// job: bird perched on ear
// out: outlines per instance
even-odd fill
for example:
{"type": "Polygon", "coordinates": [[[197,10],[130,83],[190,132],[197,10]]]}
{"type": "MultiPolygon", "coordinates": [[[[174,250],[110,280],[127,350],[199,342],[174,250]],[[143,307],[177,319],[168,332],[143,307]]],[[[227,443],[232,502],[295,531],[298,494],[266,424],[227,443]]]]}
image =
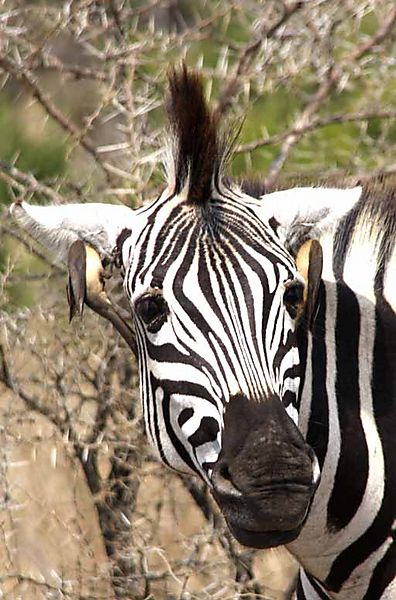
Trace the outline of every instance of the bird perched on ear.
{"type": "Polygon", "coordinates": [[[69,318],[69,323],[76,314],[83,316],[84,303],[104,318],[110,321],[127,343],[136,356],[137,353],[135,335],[133,330],[112,304],[105,291],[105,272],[99,255],[95,249],[85,244],[80,240],[74,241],[69,249],[67,262],[69,274],[67,286],[67,297],[70,309],[69,318]]]}
{"type": "Polygon", "coordinates": [[[82,317],[85,303],[89,305],[99,302],[107,304],[109,301],[104,290],[105,281],[104,274],[104,269],[99,254],[91,247],[84,244],[81,240],[77,240],[71,245],[68,255],[68,266],[69,276],[67,286],[67,296],[70,309],[69,318],[69,322],[77,314],[82,317]]]}
{"type": "Polygon", "coordinates": [[[77,314],[81,317],[83,314],[84,305],[86,298],[86,249],[84,243],[80,240],[76,240],[71,246],[68,253],[68,259],[67,263],[69,276],[66,288],[67,294],[67,298],[70,310],[69,315],[69,323],[73,318],[77,314]]]}

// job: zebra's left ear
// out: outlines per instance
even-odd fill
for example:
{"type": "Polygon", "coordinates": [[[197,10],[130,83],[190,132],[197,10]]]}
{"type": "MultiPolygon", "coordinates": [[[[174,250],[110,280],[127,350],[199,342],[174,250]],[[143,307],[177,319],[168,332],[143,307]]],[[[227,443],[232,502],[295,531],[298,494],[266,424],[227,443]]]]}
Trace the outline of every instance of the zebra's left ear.
{"type": "Polygon", "coordinates": [[[262,204],[258,207],[257,212],[261,218],[269,223],[289,252],[295,257],[300,249],[306,241],[320,238],[327,233],[331,233],[339,221],[355,206],[362,194],[362,187],[356,187],[348,189],[328,188],[301,188],[297,187],[264,195],[261,199],[262,204]]]}
{"type": "Polygon", "coordinates": [[[317,303],[317,299],[321,278],[323,263],[323,259],[322,248],[320,244],[317,240],[309,240],[300,247],[295,260],[298,270],[304,279],[305,283],[304,294],[304,309],[307,325],[311,326],[315,318],[317,303]]]}

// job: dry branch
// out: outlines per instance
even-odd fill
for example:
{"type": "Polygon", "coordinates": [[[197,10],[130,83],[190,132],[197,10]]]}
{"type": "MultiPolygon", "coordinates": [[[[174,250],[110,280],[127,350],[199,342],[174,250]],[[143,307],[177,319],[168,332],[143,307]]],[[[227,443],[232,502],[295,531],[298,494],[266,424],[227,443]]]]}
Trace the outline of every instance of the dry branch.
{"type": "Polygon", "coordinates": [[[284,140],[277,156],[272,163],[268,171],[265,182],[269,185],[273,183],[279,174],[295,144],[299,141],[310,122],[314,117],[324,103],[329,100],[331,93],[340,81],[343,75],[347,70],[352,68],[354,64],[367,54],[375,50],[375,47],[386,39],[391,33],[396,21],[396,8],[394,8],[385,20],[382,26],[378,29],[377,33],[356,48],[345,58],[338,62],[330,62],[323,81],[319,84],[315,93],[311,96],[304,109],[296,119],[291,129],[291,131],[284,140]]]}
{"type": "Polygon", "coordinates": [[[242,49],[234,67],[232,77],[228,77],[225,85],[221,92],[216,109],[219,115],[223,115],[228,110],[235,98],[238,90],[243,84],[245,78],[264,43],[276,34],[281,27],[299,10],[303,7],[304,2],[300,1],[290,3],[282,2],[282,11],[280,17],[272,25],[268,25],[265,19],[263,25],[256,34],[254,41],[242,49]]]}

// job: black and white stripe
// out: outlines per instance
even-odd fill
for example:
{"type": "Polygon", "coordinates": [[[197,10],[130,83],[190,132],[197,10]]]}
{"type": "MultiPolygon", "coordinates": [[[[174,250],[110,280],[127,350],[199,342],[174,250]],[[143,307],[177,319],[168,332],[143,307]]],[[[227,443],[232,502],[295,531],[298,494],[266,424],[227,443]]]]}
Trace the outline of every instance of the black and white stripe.
{"type": "Polygon", "coordinates": [[[281,308],[284,283],[296,277],[296,270],[289,254],[277,243],[271,230],[263,224],[248,204],[244,205],[239,198],[213,196],[211,200],[211,217],[209,223],[204,221],[194,208],[186,209],[183,201],[175,197],[161,198],[148,210],[141,211],[142,225],[124,244],[124,255],[130,258],[125,277],[125,286],[132,305],[148,290],[161,290],[171,312],[159,332],[148,334],[144,325],[137,320],[137,338],[140,355],[141,385],[147,430],[152,442],[165,462],[175,468],[197,472],[206,477],[206,470],[219,454],[224,400],[241,391],[255,402],[274,393],[286,397],[291,408],[295,407],[298,387],[298,355],[292,342],[294,323],[281,308]],[[181,413],[190,410],[192,415],[181,424],[173,406],[181,413]],[[208,438],[208,417],[216,421],[216,426],[212,423],[213,439],[208,438]],[[207,446],[205,452],[200,448],[199,439],[207,446]],[[162,375],[166,370],[168,376],[165,381],[162,375]]]}
{"type": "MultiPolygon", "coordinates": [[[[321,480],[305,526],[299,538],[290,546],[310,573],[323,583],[331,598],[372,599],[382,598],[389,600],[396,597],[395,571],[396,567],[395,526],[396,499],[395,494],[396,458],[394,448],[394,433],[396,402],[396,319],[395,315],[396,289],[385,284],[395,276],[396,204],[393,193],[379,186],[364,193],[356,208],[339,226],[335,236],[321,243],[327,250],[327,268],[324,272],[318,313],[314,328],[308,338],[307,365],[300,414],[300,426],[318,458],[321,469],[321,480]],[[319,547],[326,548],[324,556],[317,552],[319,547]]],[[[298,599],[315,597],[311,589],[313,584],[303,577],[300,582],[298,599]]],[[[315,588],[318,598],[327,597],[324,593],[315,588]]]]}
{"type": "Polygon", "coordinates": [[[282,300],[285,283],[297,276],[294,263],[269,226],[256,216],[253,200],[231,189],[224,194],[212,194],[209,223],[177,196],[161,198],[143,213],[142,227],[134,232],[123,250],[130,256],[125,282],[132,305],[146,290],[160,288],[170,307],[170,316],[160,331],[150,336],[137,319],[143,401],[148,434],[164,462],[176,469],[198,473],[210,484],[211,467],[221,450],[224,404],[237,392],[256,402],[275,393],[299,410],[298,425],[316,454],[321,472],[321,480],[301,535],[289,546],[310,574],[301,576],[297,598],[375,598],[390,599],[394,596],[395,554],[393,532],[395,513],[394,480],[394,422],[396,378],[389,359],[396,358],[395,291],[390,286],[394,276],[388,271],[395,268],[396,207],[375,194],[365,193],[348,219],[341,220],[335,233],[323,235],[320,240],[324,253],[324,268],[316,316],[311,332],[301,327],[296,337],[295,325],[283,309],[282,300]],[[363,258],[365,272],[359,267],[363,258]]]}

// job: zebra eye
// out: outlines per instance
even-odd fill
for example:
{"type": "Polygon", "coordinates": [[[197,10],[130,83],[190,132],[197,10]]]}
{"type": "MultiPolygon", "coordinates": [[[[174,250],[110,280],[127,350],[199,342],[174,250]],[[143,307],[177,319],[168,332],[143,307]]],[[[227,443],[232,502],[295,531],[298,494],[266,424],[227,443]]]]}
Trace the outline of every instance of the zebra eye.
{"type": "Polygon", "coordinates": [[[164,298],[158,294],[146,294],[137,300],[135,307],[137,315],[141,318],[146,325],[149,332],[154,333],[158,332],[165,321],[169,311],[168,306],[164,298]]]}
{"type": "Polygon", "coordinates": [[[293,279],[285,284],[286,285],[283,297],[283,300],[287,310],[291,317],[294,319],[296,318],[302,306],[304,299],[304,285],[301,281],[297,279],[293,279]]]}

